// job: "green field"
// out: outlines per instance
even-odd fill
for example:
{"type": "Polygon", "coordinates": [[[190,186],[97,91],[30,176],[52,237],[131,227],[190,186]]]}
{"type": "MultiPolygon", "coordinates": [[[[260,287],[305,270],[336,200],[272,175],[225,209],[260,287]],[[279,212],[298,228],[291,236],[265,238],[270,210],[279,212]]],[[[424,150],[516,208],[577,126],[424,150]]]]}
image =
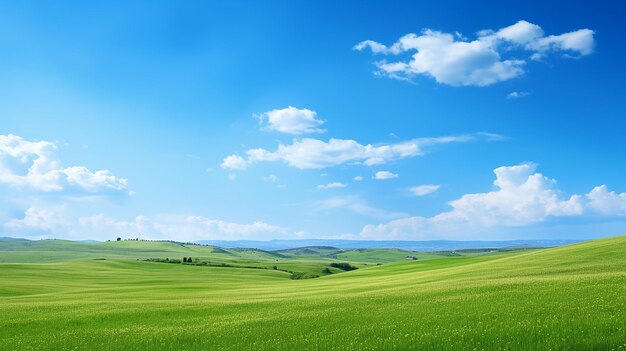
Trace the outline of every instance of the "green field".
{"type": "Polygon", "coordinates": [[[257,250],[227,250],[203,246],[131,241],[103,243],[76,243],[64,241],[0,241],[0,350],[71,350],[217,350],[234,349],[257,350],[342,350],[403,349],[426,350],[626,350],[626,236],[549,249],[453,256],[446,253],[409,253],[398,250],[336,250],[332,248],[313,248],[272,252],[257,250]],[[178,264],[143,261],[147,259],[181,259],[184,255],[212,265],[178,264]],[[293,280],[289,272],[273,269],[274,264],[280,269],[321,274],[320,278],[293,280]],[[322,272],[333,262],[348,262],[359,269],[347,272],[333,268],[330,275],[322,272]],[[406,261],[406,255],[418,255],[418,261],[406,261]],[[215,268],[214,263],[229,265],[215,268]]]}

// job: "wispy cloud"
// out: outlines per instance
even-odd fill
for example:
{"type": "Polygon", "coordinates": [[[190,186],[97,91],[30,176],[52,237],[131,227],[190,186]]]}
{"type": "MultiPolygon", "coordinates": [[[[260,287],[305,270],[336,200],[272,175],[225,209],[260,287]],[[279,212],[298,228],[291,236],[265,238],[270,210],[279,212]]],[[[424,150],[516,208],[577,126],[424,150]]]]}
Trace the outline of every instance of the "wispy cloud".
{"type": "Polygon", "coordinates": [[[478,140],[494,141],[504,139],[501,135],[490,133],[465,134],[467,135],[420,138],[413,139],[408,141],[388,144],[383,143],[374,145],[370,144],[364,145],[354,140],[346,139],[331,139],[327,141],[310,138],[296,139],[289,145],[280,144],[275,152],[260,148],[247,150],[245,158],[238,155],[232,155],[225,157],[221,165],[223,169],[242,170],[255,163],[264,162],[274,162],[281,161],[292,167],[303,169],[318,169],[345,164],[363,164],[368,166],[379,165],[394,160],[422,156],[431,148],[435,146],[453,143],[463,143],[478,140]]]}
{"type": "Polygon", "coordinates": [[[315,210],[319,211],[324,210],[334,210],[343,209],[359,215],[380,219],[385,219],[387,220],[397,218],[406,217],[407,213],[390,211],[369,205],[367,202],[358,196],[352,195],[350,196],[339,196],[330,198],[316,202],[315,210]]]}
{"type": "Polygon", "coordinates": [[[330,183],[319,185],[318,184],[317,189],[322,190],[339,188],[343,188],[347,187],[347,184],[339,182],[330,182],[330,183]]]}
{"type": "Polygon", "coordinates": [[[512,92],[507,95],[507,99],[517,99],[525,97],[531,94],[528,92],[519,92],[515,91],[513,92],[512,92]]]}
{"type": "Polygon", "coordinates": [[[423,196],[434,193],[435,192],[440,188],[440,185],[427,184],[429,185],[424,185],[414,186],[410,188],[409,189],[410,194],[414,196],[423,196]]]}
{"type": "Polygon", "coordinates": [[[389,171],[378,171],[377,173],[376,171],[374,178],[378,180],[386,180],[395,178],[399,177],[399,175],[391,172],[389,171]]]}

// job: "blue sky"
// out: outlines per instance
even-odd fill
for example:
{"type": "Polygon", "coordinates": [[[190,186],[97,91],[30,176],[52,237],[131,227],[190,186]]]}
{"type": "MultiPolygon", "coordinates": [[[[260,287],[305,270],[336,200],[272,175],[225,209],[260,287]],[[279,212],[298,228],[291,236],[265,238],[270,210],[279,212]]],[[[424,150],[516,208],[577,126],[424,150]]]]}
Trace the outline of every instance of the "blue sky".
{"type": "Polygon", "coordinates": [[[101,4],[1,2],[0,15],[0,235],[37,238],[106,239],[121,236],[186,240],[214,239],[335,238],[426,240],[435,239],[585,239],[626,233],[625,90],[622,8],[614,3],[564,2],[485,3],[479,8],[469,2],[428,3],[367,1],[265,2],[203,2],[109,2],[101,4]]]}

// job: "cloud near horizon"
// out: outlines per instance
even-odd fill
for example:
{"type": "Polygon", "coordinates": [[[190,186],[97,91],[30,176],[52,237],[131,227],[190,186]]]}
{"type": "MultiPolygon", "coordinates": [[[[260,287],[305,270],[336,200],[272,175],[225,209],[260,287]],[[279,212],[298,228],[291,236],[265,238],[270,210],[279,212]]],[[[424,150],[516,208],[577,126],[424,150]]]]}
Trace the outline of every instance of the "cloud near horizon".
{"type": "Polygon", "coordinates": [[[420,34],[408,33],[390,46],[371,40],[362,41],[352,48],[360,52],[368,48],[375,55],[396,56],[410,54],[410,58],[391,61],[383,60],[376,63],[378,69],[377,74],[401,80],[412,80],[417,74],[433,78],[437,83],[455,86],[487,86],[517,77],[525,73],[528,60],[541,60],[551,53],[561,53],[565,56],[586,56],[594,52],[594,30],[582,29],[557,35],[546,36],[542,28],[535,24],[522,20],[514,24],[497,30],[483,30],[478,33],[476,39],[470,41],[458,33],[454,34],[425,28],[420,34]]]}
{"type": "Polygon", "coordinates": [[[626,193],[618,194],[609,190],[606,185],[596,187],[586,195],[573,195],[569,197],[562,197],[560,192],[556,187],[557,181],[535,172],[537,165],[530,163],[495,168],[494,190],[486,193],[467,194],[448,203],[453,209],[430,217],[413,216],[394,220],[387,223],[375,225],[365,225],[358,236],[363,238],[408,239],[416,240],[450,238],[459,238],[492,228],[521,227],[543,222],[551,218],[563,217],[598,216],[626,216],[626,193]]]}
{"type": "MultiPolygon", "coordinates": [[[[433,240],[440,239],[463,240],[478,234],[492,233],[508,228],[523,228],[558,218],[626,218],[626,193],[616,193],[604,185],[597,186],[585,195],[563,196],[555,180],[536,172],[537,164],[525,163],[520,165],[499,167],[494,170],[495,177],[493,191],[465,195],[448,203],[452,209],[430,217],[414,216],[373,207],[357,196],[338,196],[315,202],[314,211],[325,211],[346,210],[358,215],[390,221],[385,223],[365,225],[358,235],[350,235],[344,238],[372,240],[433,240]]],[[[9,219],[0,229],[2,233],[30,238],[53,238],[84,239],[87,232],[94,238],[104,240],[118,237],[133,238],[141,235],[143,239],[188,241],[218,239],[223,240],[262,240],[270,238],[296,238],[296,232],[284,227],[260,221],[248,223],[238,223],[194,215],[175,215],[137,216],[132,220],[120,220],[101,214],[86,216],[73,216],[66,205],[52,207],[32,206],[26,209],[22,218],[9,219]]],[[[430,188],[423,192],[436,191],[430,188]]]]}
{"type": "Polygon", "coordinates": [[[84,232],[91,232],[92,238],[104,240],[108,239],[112,240],[119,236],[125,238],[136,238],[140,236],[144,239],[157,240],[170,240],[189,241],[217,239],[221,240],[266,239],[268,235],[290,236],[291,232],[286,228],[259,221],[255,221],[251,223],[238,223],[194,215],[158,215],[153,217],[141,215],[137,216],[132,220],[120,220],[101,214],[87,216],[75,217],[68,213],[68,208],[64,205],[50,208],[40,207],[30,207],[25,212],[23,218],[10,220],[4,226],[4,232],[14,233],[33,238],[84,238],[84,232]]]}
{"type": "Polygon", "coordinates": [[[117,177],[108,170],[99,170],[94,172],[83,166],[62,167],[57,154],[57,144],[47,141],[29,141],[19,136],[11,134],[7,135],[0,135],[0,182],[19,189],[25,189],[51,193],[62,193],[74,195],[98,195],[129,194],[127,179],[117,177]]]}

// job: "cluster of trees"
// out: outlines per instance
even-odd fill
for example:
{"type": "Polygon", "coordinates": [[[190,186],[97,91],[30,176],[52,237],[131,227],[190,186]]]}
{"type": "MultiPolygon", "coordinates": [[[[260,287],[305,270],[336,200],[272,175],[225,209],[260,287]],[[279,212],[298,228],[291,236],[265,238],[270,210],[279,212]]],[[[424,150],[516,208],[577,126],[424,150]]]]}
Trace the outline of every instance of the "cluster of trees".
{"type": "Polygon", "coordinates": [[[307,272],[293,272],[290,277],[290,279],[294,280],[309,279],[316,278],[320,276],[318,275],[313,273],[307,272]]]}
{"type": "MultiPolygon", "coordinates": [[[[117,237],[115,241],[132,241],[153,242],[160,242],[171,243],[184,246],[210,246],[212,245],[208,245],[190,242],[183,242],[171,240],[152,240],[136,238],[130,238],[122,239],[121,237],[117,237]]],[[[110,241],[112,240],[108,240],[106,241],[110,241]]]]}
{"type": "Polygon", "coordinates": [[[358,267],[353,266],[348,263],[339,262],[334,262],[329,265],[332,267],[337,268],[345,271],[349,271],[358,269],[358,267]]]}
{"type": "Polygon", "coordinates": [[[183,263],[193,263],[193,261],[191,257],[187,258],[188,257],[183,257],[183,263]]]}

